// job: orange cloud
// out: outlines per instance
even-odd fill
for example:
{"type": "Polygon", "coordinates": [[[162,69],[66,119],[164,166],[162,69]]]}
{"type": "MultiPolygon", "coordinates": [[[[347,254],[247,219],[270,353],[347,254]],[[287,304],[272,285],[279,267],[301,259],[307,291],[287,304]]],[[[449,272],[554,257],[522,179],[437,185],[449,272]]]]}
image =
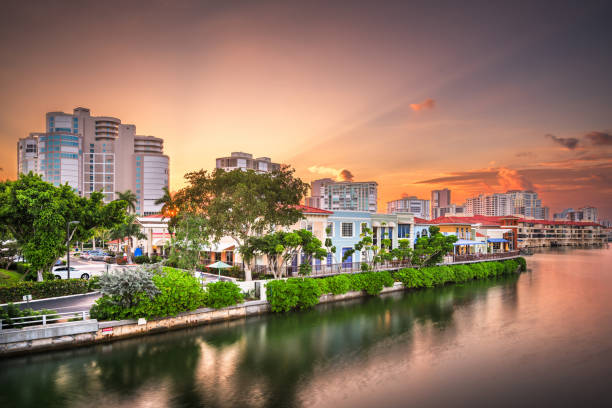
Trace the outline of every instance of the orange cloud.
{"type": "Polygon", "coordinates": [[[421,103],[409,104],[410,108],[417,112],[423,110],[429,110],[434,108],[435,106],[435,100],[434,100],[430,98],[428,99],[427,99],[421,103]]]}
{"type": "Polygon", "coordinates": [[[317,174],[335,176],[336,180],[341,181],[353,181],[354,177],[351,171],[347,169],[340,169],[329,167],[314,165],[316,166],[311,166],[307,169],[312,173],[316,173],[317,174]]]}

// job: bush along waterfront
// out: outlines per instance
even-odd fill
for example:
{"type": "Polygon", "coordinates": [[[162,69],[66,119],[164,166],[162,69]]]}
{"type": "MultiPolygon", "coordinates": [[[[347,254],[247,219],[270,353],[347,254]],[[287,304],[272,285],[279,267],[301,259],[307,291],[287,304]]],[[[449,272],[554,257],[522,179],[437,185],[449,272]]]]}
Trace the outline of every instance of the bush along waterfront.
{"type": "Polygon", "coordinates": [[[35,282],[19,282],[10,286],[0,286],[0,303],[17,302],[22,301],[24,295],[32,294],[32,299],[40,299],[52,297],[63,296],[86,293],[91,290],[90,285],[87,280],[75,279],[68,280],[58,280],[35,282]]]}
{"type": "Polygon", "coordinates": [[[175,316],[182,312],[190,311],[205,307],[221,308],[234,305],[243,302],[243,297],[239,287],[232,282],[221,282],[209,283],[204,289],[197,278],[187,271],[156,265],[145,265],[135,268],[126,268],[102,275],[100,282],[100,290],[103,294],[91,308],[90,313],[91,317],[100,320],[112,320],[165,317],[175,316]]]}
{"type": "Polygon", "coordinates": [[[326,294],[340,295],[352,291],[362,291],[372,296],[380,294],[384,287],[391,287],[396,281],[401,282],[404,287],[410,289],[426,288],[443,285],[449,283],[462,283],[470,280],[491,278],[510,274],[526,270],[526,262],[523,257],[515,260],[509,260],[445,266],[437,266],[425,267],[420,269],[406,268],[393,272],[386,271],[339,275],[323,278],[290,278],[286,280],[277,280],[269,282],[266,286],[267,299],[273,312],[286,312],[292,310],[310,308],[319,303],[320,296],[326,294]]]}

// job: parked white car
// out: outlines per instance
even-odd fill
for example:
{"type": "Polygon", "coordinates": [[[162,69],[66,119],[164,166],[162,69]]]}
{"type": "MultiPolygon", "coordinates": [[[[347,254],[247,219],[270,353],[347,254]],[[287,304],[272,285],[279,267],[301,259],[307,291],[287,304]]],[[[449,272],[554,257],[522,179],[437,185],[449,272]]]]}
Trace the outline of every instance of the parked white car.
{"type": "MultiPolygon", "coordinates": [[[[81,270],[70,266],[70,279],[83,279],[88,280],[92,276],[97,276],[102,274],[102,272],[88,271],[81,270]]],[[[52,269],[52,273],[55,279],[68,279],[68,267],[64,265],[60,266],[57,266],[52,269]]]]}

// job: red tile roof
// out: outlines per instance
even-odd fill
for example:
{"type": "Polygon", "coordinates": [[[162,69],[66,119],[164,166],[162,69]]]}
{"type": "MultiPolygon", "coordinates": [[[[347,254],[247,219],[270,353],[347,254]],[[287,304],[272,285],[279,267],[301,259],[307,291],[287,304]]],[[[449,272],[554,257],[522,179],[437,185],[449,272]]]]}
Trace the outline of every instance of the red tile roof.
{"type": "Polygon", "coordinates": [[[304,205],[296,205],[295,208],[301,211],[306,214],[333,214],[333,212],[331,211],[321,209],[304,205]]]}

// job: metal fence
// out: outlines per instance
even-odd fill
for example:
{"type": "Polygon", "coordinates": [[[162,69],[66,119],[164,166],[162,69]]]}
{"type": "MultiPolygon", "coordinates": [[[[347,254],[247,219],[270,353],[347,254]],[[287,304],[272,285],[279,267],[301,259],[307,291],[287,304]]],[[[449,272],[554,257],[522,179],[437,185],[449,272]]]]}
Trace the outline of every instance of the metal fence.
{"type": "Polygon", "coordinates": [[[73,321],[82,321],[90,319],[89,311],[80,311],[78,312],[55,313],[40,315],[30,316],[10,318],[7,320],[0,320],[0,330],[8,328],[17,328],[33,326],[45,326],[50,324],[73,321]]]}
{"type": "MultiPolygon", "coordinates": [[[[364,270],[374,271],[391,270],[412,267],[413,265],[407,260],[402,261],[398,260],[377,263],[369,262],[346,262],[334,264],[312,264],[309,276],[324,276],[340,274],[358,273],[364,270]]],[[[519,256],[519,251],[509,251],[511,252],[462,255],[457,255],[445,257],[443,264],[450,265],[454,263],[487,261],[488,260],[510,259],[519,256]]],[[[292,265],[281,268],[285,276],[299,276],[299,266],[292,265]]],[[[273,273],[268,270],[268,275],[273,273]]]]}
{"type": "Polygon", "coordinates": [[[454,255],[453,258],[453,262],[461,262],[482,261],[491,260],[504,259],[511,258],[519,256],[519,250],[513,251],[496,253],[476,254],[454,255]]]}

